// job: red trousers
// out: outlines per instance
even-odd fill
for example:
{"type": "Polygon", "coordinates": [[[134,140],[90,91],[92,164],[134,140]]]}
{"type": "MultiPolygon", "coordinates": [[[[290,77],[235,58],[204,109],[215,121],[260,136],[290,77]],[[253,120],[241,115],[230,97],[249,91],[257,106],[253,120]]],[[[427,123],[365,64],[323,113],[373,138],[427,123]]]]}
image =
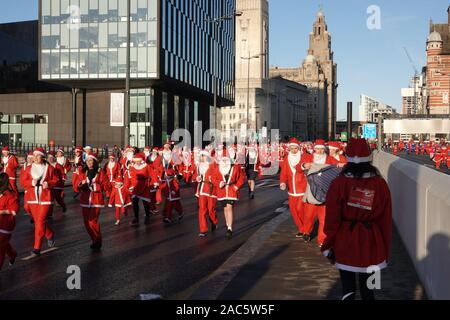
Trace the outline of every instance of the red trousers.
{"type": "Polygon", "coordinates": [[[18,193],[18,190],[16,180],[10,179],[9,180],[10,186],[12,190],[16,193],[18,193]]]}
{"type": "Polygon", "coordinates": [[[154,203],[162,203],[162,188],[158,188],[156,192],[155,198],[156,202],[154,203]]]}
{"type": "Polygon", "coordinates": [[[199,196],[198,200],[199,210],[199,223],[200,233],[204,233],[208,232],[208,224],[207,217],[210,217],[209,218],[213,224],[217,225],[218,224],[218,220],[216,212],[216,205],[217,199],[212,197],[204,196],[199,196]]]}
{"type": "Polygon", "coordinates": [[[305,203],[304,218],[304,222],[305,234],[311,235],[313,230],[314,224],[317,217],[319,221],[318,238],[318,244],[321,245],[325,241],[324,226],[325,219],[326,213],[326,209],[325,205],[319,205],[319,206],[308,204],[310,203],[305,203]]]}
{"type": "Polygon", "coordinates": [[[35,234],[34,249],[40,250],[42,245],[42,240],[44,237],[48,240],[53,239],[54,233],[47,220],[49,213],[51,212],[52,206],[48,205],[44,205],[30,204],[29,206],[34,222],[35,230],[35,234]]]}
{"type": "Polygon", "coordinates": [[[167,218],[172,219],[172,212],[174,208],[180,216],[183,214],[183,209],[180,200],[171,201],[168,199],[165,200],[164,209],[164,217],[167,218]]]}
{"type": "Polygon", "coordinates": [[[304,218],[304,208],[303,197],[297,197],[289,196],[289,206],[292,217],[297,228],[300,233],[306,233],[305,231],[304,218]]]}
{"type": "Polygon", "coordinates": [[[125,207],[116,207],[115,210],[115,216],[116,220],[120,220],[121,213],[122,214],[126,216],[128,214],[127,212],[127,208],[125,207]]]}
{"type": "Polygon", "coordinates": [[[57,204],[61,206],[62,208],[66,208],[66,206],[64,200],[64,189],[52,189],[52,192],[55,200],[57,204]]]}
{"type": "Polygon", "coordinates": [[[100,227],[99,222],[98,222],[101,209],[102,208],[84,208],[83,206],[82,210],[84,222],[85,227],[88,233],[91,238],[93,243],[98,243],[102,241],[102,239],[100,227]]]}
{"type": "Polygon", "coordinates": [[[10,243],[11,235],[9,234],[4,234],[0,233],[0,269],[1,271],[4,262],[5,256],[8,255],[9,259],[12,260],[16,258],[17,257],[17,253],[11,245],[10,243]]]}
{"type": "Polygon", "coordinates": [[[192,180],[191,179],[192,174],[190,173],[183,173],[183,177],[184,177],[186,183],[188,183],[192,180]]]}

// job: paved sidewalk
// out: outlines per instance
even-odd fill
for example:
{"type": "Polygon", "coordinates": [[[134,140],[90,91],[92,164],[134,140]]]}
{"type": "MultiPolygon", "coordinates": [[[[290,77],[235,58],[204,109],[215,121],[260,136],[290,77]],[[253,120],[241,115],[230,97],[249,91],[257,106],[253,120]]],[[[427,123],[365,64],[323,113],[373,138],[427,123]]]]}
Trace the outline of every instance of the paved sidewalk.
{"type": "MultiPolygon", "coordinates": [[[[308,244],[294,237],[296,230],[290,218],[280,225],[276,231],[267,239],[250,264],[243,267],[221,294],[219,299],[267,300],[321,300],[326,299],[341,300],[341,289],[338,272],[321,254],[319,249],[314,241],[308,244]]],[[[393,244],[390,267],[382,272],[382,290],[376,293],[376,298],[380,300],[415,300],[426,299],[426,296],[409,257],[396,230],[393,239],[393,244]]]]}

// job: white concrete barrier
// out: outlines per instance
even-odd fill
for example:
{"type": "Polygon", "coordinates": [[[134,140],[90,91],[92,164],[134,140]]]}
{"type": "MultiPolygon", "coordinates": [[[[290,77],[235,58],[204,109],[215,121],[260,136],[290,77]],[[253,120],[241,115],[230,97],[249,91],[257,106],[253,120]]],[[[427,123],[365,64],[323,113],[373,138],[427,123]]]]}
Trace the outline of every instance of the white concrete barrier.
{"type": "Polygon", "coordinates": [[[378,168],[389,184],[392,196],[394,220],[404,243],[414,264],[420,279],[430,299],[450,299],[450,176],[438,172],[419,164],[405,160],[384,152],[374,152],[374,165],[378,168]]]}

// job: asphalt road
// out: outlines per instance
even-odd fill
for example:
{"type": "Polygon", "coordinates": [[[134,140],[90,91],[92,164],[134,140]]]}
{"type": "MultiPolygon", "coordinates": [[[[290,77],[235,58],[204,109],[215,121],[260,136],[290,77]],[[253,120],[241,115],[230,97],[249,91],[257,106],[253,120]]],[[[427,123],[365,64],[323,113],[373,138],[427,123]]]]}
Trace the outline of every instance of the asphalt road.
{"type": "MultiPolygon", "coordinates": [[[[397,154],[397,156],[410,161],[423,165],[431,169],[450,175],[450,169],[448,168],[447,167],[445,163],[442,163],[440,169],[436,169],[436,163],[431,160],[429,156],[430,155],[423,155],[409,154],[409,155],[405,152],[401,152],[397,154]]],[[[386,150],[384,150],[388,152],[390,151],[386,150]]]]}
{"type": "Polygon", "coordinates": [[[90,240],[84,228],[78,201],[73,199],[73,193],[69,188],[66,195],[68,210],[64,215],[60,208],[56,207],[52,224],[55,230],[57,250],[31,260],[23,261],[32,248],[34,233],[28,217],[22,214],[18,218],[18,223],[11,242],[20,255],[14,267],[8,269],[6,262],[0,274],[0,299],[137,299],[140,294],[156,294],[168,299],[185,299],[195,290],[199,283],[224,262],[262,225],[276,215],[275,211],[287,199],[287,195],[279,190],[276,177],[257,182],[261,185],[257,190],[255,200],[249,201],[246,187],[242,191],[242,199],[235,209],[234,237],[231,241],[225,239],[225,232],[223,210],[218,208],[219,228],[215,234],[204,239],[198,238],[197,206],[192,188],[183,188],[182,194],[185,217],[181,224],[174,224],[168,227],[163,224],[161,215],[153,216],[151,224],[147,226],[142,223],[138,228],[129,226],[132,214],[123,220],[119,227],[114,226],[115,219],[113,209],[103,209],[101,218],[104,247],[101,253],[92,253],[89,247],[90,240]],[[81,268],[81,290],[69,290],[66,283],[69,276],[66,269],[73,264],[81,268]]]}

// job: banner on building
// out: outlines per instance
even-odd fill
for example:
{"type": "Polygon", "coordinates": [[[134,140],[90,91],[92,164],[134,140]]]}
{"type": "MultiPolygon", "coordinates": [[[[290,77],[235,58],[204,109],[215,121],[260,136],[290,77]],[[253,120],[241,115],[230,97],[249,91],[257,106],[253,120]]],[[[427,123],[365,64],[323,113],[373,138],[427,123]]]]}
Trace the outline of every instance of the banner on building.
{"type": "Polygon", "coordinates": [[[111,93],[110,117],[110,126],[113,127],[122,127],[125,125],[124,122],[124,101],[125,97],[124,93],[111,93]]]}

